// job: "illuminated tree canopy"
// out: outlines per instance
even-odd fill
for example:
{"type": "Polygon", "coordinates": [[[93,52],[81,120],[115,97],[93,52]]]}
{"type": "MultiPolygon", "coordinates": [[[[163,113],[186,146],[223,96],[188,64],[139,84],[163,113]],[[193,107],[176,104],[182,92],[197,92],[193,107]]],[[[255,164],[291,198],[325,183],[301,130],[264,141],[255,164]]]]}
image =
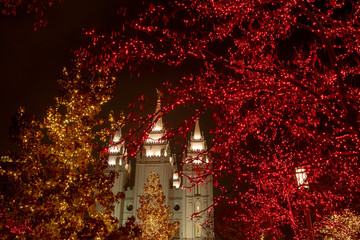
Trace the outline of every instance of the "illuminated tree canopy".
{"type": "Polygon", "coordinates": [[[165,205],[165,196],[162,190],[158,174],[154,173],[150,173],[147,179],[147,184],[144,185],[144,194],[140,196],[140,207],[137,211],[137,215],[139,220],[139,226],[142,232],[142,237],[145,239],[173,239],[173,236],[178,227],[179,227],[177,223],[172,223],[169,218],[173,215],[169,213],[169,207],[165,205]]]}
{"type": "Polygon", "coordinates": [[[32,0],[28,1],[20,0],[0,0],[0,3],[1,13],[7,15],[16,15],[19,11],[24,10],[29,14],[33,14],[35,18],[34,23],[34,28],[35,30],[39,28],[39,27],[43,27],[47,25],[46,10],[46,9],[51,7],[55,4],[57,4],[62,2],[65,0],[32,0]]]}
{"type": "Polygon", "coordinates": [[[215,199],[215,205],[223,201],[233,209],[233,214],[224,216],[224,220],[245,224],[248,238],[265,234],[270,237],[285,235],[302,240],[309,234],[305,222],[305,213],[309,208],[314,222],[338,208],[354,207],[359,195],[359,112],[360,108],[359,101],[359,16],[360,6],[357,1],[308,1],[304,0],[262,1],[257,0],[241,1],[182,0],[160,2],[148,1],[137,19],[130,21],[124,30],[115,31],[110,35],[97,34],[95,30],[87,33],[94,40],[91,46],[78,50],[89,68],[104,68],[142,72],[145,68],[154,67],[156,72],[157,64],[166,64],[175,69],[191,64],[195,66],[184,75],[178,83],[164,85],[163,114],[181,106],[195,107],[194,116],[183,123],[179,128],[168,131],[168,138],[178,134],[187,134],[196,118],[207,111],[212,111],[217,126],[212,130],[211,163],[215,182],[224,178],[231,179],[231,184],[218,183],[223,195],[215,199]],[[295,169],[299,167],[307,171],[309,188],[299,188],[295,178],[295,169]]]}
{"type": "MultiPolygon", "coordinates": [[[[300,240],[308,237],[309,232],[305,223],[306,212],[310,211],[312,220],[316,222],[338,210],[345,209],[356,210],[359,197],[360,97],[359,69],[360,59],[360,2],[348,0],[248,0],[244,1],[182,0],[170,1],[147,1],[137,7],[138,17],[130,16],[126,8],[120,9],[119,18],[129,20],[121,30],[116,29],[110,34],[101,34],[94,30],[87,32],[93,43],[77,51],[87,68],[94,71],[98,69],[117,71],[124,70],[136,73],[166,65],[173,69],[180,69],[192,65],[177,83],[164,83],[161,115],[184,106],[194,110],[194,115],[176,129],[169,129],[167,137],[171,138],[178,134],[187,135],[196,119],[206,112],[212,112],[216,125],[212,130],[212,143],[209,149],[211,171],[203,172],[204,176],[211,174],[222,195],[215,199],[214,205],[224,202],[232,211],[223,216],[223,221],[232,221],[231,227],[241,226],[247,238],[254,239],[262,234],[269,238],[284,236],[300,240]],[[307,174],[306,187],[298,185],[294,172],[301,167],[307,174]],[[227,178],[231,185],[222,180],[227,178]]],[[[206,179],[200,173],[199,181],[206,179]]],[[[152,123],[152,115],[147,122],[152,123]]]]}
{"type": "Polygon", "coordinates": [[[360,235],[360,217],[352,212],[346,209],[339,214],[335,214],[329,217],[324,218],[319,224],[324,225],[318,230],[318,234],[321,239],[329,240],[340,239],[349,240],[354,239],[358,239],[360,235]]]}
{"type": "Polygon", "coordinates": [[[98,117],[102,105],[111,99],[116,80],[105,73],[99,72],[94,75],[80,70],[79,64],[72,69],[64,69],[63,76],[59,81],[60,87],[60,96],[55,99],[55,106],[49,108],[43,120],[39,120],[27,113],[22,108],[18,113],[12,132],[13,141],[18,144],[18,149],[11,155],[7,163],[2,162],[0,168],[1,176],[6,178],[7,186],[7,191],[1,193],[2,203],[1,220],[2,238],[7,239],[17,238],[36,239],[115,239],[111,237],[129,234],[129,226],[118,228],[118,220],[111,216],[114,206],[114,202],[120,199],[122,192],[114,195],[111,190],[115,174],[106,175],[107,161],[107,156],[96,152],[102,149],[98,146],[99,142],[104,142],[110,130],[119,127],[119,120],[112,119],[112,127],[105,128],[106,119],[98,117]],[[96,205],[101,205],[105,211],[97,211],[96,205]]]}

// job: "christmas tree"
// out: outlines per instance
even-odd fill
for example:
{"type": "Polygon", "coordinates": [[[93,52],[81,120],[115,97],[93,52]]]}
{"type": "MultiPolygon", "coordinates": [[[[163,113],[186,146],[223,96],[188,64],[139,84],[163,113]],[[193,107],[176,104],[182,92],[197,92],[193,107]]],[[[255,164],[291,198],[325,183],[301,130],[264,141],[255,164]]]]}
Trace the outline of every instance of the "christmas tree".
{"type": "MultiPolygon", "coordinates": [[[[221,217],[223,222],[232,222],[225,235],[240,240],[245,232],[246,239],[255,239],[263,233],[269,238],[312,239],[312,230],[306,219],[311,219],[315,226],[322,219],[346,208],[357,212],[360,189],[359,160],[360,138],[360,41],[359,34],[360,2],[347,0],[327,1],[302,0],[298,1],[279,0],[219,1],[200,0],[156,1],[143,1],[143,6],[136,5],[137,11],[124,7],[119,10],[119,23],[127,18],[127,23],[108,34],[92,30],[86,32],[93,42],[87,47],[82,48],[77,52],[89,69],[112,68],[117,71],[128,70],[138,75],[151,71],[155,72],[164,69],[166,64],[182,76],[178,82],[164,85],[162,115],[184,107],[193,115],[177,127],[168,130],[166,137],[187,136],[197,118],[211,111],[216,125],[211,129],[212,143],[208,151],[211,169],[204,168],[197,179],[204,181],[210,174],[221,193],[214,201],[214,206],[226,205],[229,211],[221,217]],[[296,177],[298,170],[307,175],[307,187],[299,187],[296,177]],[[245,229],[238,233],[231,229],[245,229]]],[[[146,122],[151,123],[154,116],[149,116],[146,122]]],[[[137,122],[144,123],[144,119],[139,117],[137,122]]]]}
{"type": "Polygon", "coordinates": [[[169,213],[169,207],[164,205],[165,203],[165,199],[159,179],[159,175],[151,172],[147,180],[147,184],[144,185],[144,194],[140,197],[140,201],[141,207],[137,211],[139,222],[140,227],[142,231],[143,237],[146,239],[171,239],[175,232],[179,227],[177,223],[172,223],[169,218],[173,215],[169,213]]]}

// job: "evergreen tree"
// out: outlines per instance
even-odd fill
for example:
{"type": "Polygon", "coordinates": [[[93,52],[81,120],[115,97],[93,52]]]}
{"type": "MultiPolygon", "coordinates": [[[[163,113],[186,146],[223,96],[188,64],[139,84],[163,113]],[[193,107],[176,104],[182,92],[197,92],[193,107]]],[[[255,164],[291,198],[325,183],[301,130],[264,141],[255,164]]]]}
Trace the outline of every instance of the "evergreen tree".
{"type": "MultiPolygon", "coordinates": [[[[314,223],[336,211],[347,208],[355,211],[360,195],[359,155],[360,143],[360,42],[359,31],[360,1],[340,0],[325,1],[303,0],[273,0],[223,1],[203,0],[153,1],[143,1],[145,6],[136,5],[138,17],[133,15],[131,9],[121,8],[118,22],[128,18],[128,23],[106,35],[93,30],[86,32],[92,40],[90,46],[78,50],[79,54],[90,69],[96,69],[100,66],[105,69],[126,70],[140,74],[163,67],[163,62],[184,75],[177,84],[165,84],[162,115],[183,107],[193,110],[193,116],[177,128],[167,131],[167,137],[187,135],[196,119],[202,114],[212,111],[216,127],[212,128],[212,144],[208,151],[211,168],[199,173],[198,180],[203,181],[211,174],[221,193],[214,201],[214,206],[225,204],[234,211],[222,217],[223,222],[231,222],[235,229],[245,228],[245,238],[254,239],[263,234],[271,238],[311,239],[313,231],[306,222],[309,212],[314,223]],[[309,188],[298,186],[295,174],[300,169],[306,173],[309,188]]],[[[237,236],[234,231],[234,239],[242,238],[242,232],[237,236]]],[[[146,121],[152,123],[153,115],[146,121]]],[[[144,123],[144,118],[139,118],[139,123],[144,123]]],[[[11,4],[17,0],[8,0],[11,4]]]]}
{"type": "Polygon", "coordinates": [[[137,211],[139,221],[139,225],[142,231],[142,236],[146,239],[171,239],[175,232],[179,227],[177,223],[171,223],[169,218],[173,215],[169,213],[169,207],[164,205],[165,203],[165,197],[162,190],[162,187],[159,181],[159,175],[151,172],[147,180],[147,184],[144,185],[144,194],[140,197],[140,201],[141,207],[137,211]]]}
{"type": "MultiPolygon", "coordinates": [[[[18,112],[11,136],[18,146],[18,150],[11,155],[11,165],[1,165],[1,174],[9,187],[7,191],[2,192],[3,207],[1,225],[3,238],[23,237],[34,239],[93,239],[98,238],[105,239],[121,234],[121,230],[117,226],[117,220],[111,216],[114,207],[113,203],[120,198],[121,194],[114,195],[111,190],[115,174],[106,175],[104,171],[107,167],[107,154],[97,154],[99,142],[105,141],[109,129],[105,129],[103,125],[106,120],[98,117],[102,105],[111,99],[115,85],[115,79],[105,72],[99,71],[94,74],[88,74],[81,72],[79,63],[74,69],[65,69],[62,78],[58,81],[61,87],[60,96],[55,99],[55,106],[49,108],[43,121],[39,120],[28,114],[22,109],[18,112]],[[96,205],[101,205],[105,209],[102,213],[96,210],[96,205]]],[[[112,128],[118,127],[120,121],[113,120],[112,128]]]]}

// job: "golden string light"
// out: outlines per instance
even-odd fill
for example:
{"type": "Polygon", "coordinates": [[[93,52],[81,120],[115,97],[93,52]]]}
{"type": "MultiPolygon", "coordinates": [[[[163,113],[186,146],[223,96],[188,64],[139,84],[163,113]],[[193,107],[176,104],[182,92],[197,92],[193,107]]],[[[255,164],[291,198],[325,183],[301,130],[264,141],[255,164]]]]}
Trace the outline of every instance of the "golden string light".
{"type": "Polygon", "coordinates": [[[144,185],[144,193],[140,197],[140,208],[137,209],[137,216],[139,220],[139,226],[142,232],[142,237],[145,239],[172,239],[176,231],[179,228],[178,223],[170,222],[170,217],[173,215],[169,213],[169,207],[165,205],[165,196],[162,190],[158,174],[151,172],[147,179],[147,184],[144,185]]]}
{"type": "Polygon", "coordinates": [[[1,213],[5,216],[2,229],[9,231],[7,237],[16,236],[20,238],[45,239],[81,239],[85,238],[102,239],[111,235],[118,235],[123,234],[117,224],[118,220],[111,215],[114,205],[121,195],[112,193],[111,189],[115,174],[104,174],[107,167],[107,156],[99,154],[98,139],[108,136],[108,130],[112,131],[119,126],[121,119],[114,119],[107,130],[98,116],[102,105],[111,99],[116,79],[105,73],[92,74],[80,70],[81,65],[77,64],[74,68],[64,69],[63,76],[59,81],[60,87],[60,96],[55,99],[55,105],[49,108],[45,117],[42,121],[30,116],[21,108],[17,115],[17,125],[13,130],[13,139],[18,145],[19,150],[13,153],[11,165],[6,167],[5,175],[13,191],[8,193],[4,202],[5,211],[1,213]],[[103,213],[96,209],[101,206],[103,213]]]}

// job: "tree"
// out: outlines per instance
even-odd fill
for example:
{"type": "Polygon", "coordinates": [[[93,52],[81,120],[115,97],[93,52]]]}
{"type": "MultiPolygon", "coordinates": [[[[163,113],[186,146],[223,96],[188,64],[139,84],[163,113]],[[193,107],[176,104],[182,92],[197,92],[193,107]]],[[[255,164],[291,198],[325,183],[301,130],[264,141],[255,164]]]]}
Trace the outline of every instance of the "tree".
{"type": "Polygon", "coordinates": [[[63,2],[63,0],[52,0],[48,1],[44,0],[32,0],[28,1],[20,0],[0,0],[1,13],[7,15],[16,15],[19,11],[20,10],[26,9],[26,12],[34,15],[35,19],[34,25],[34,29],[37,30],[37,28],[46,26],[47,24],[46,13],[45,15],[46,10],[54,5],[63,2]]]}
{"type": "Polygon", "coordinates": [[[147,184],[148,185],[144,184],[144,194],[140,196],[140,201],[141,207],[137,209],[137,213],[139,221],[139,225],[142,232],[142,236],[146,239],[172,239],[176,231],[179,227],[177,223],[171,223],[170,218],[173,215],[169,213],[169,207],[165,205],[165,199],[159,179],[159,175],[155,173],[150,173],[147,179],[147,184]]]}
{"type": "Polygon", "coordinates": [[[208,111],[212,111],[216,126],[212,131],[212,144],[210,151],[212,170],[199,175],[198,180],[203,181],[206,175],[212,174],[222,193],[215,201],[215,205],[224,202],[234,208],[233,214],[225,216],[226,220],[247,226],[246,236],[252,240],[263,233],[269,237],[285,236],[289,238],[304,239],[311,233],[305,223],[306,212],[310,211],[314,222],[338,209],[354,208],[359,197],[359,177],[358,173],[360,141],[359,62],[359,30],[360,5],[358,1],[336,0],[332,1],[296,0],[242,1],[180,0],[176,1],[147,1],[144,8],[139,7],[139,17],[127,16],[131,20],[124,30],[115,31],[110,35],[97,34],[95,30],[87,33],[94,41],[88,48],[80,49],[84,61],[90,69],[99,65],[116,70],[129,69],[134,72],[143,72],[150,68],[158,68],[163,62],[176,70],[186,70],[178,84],[164,84],[163,114],[183,106],[193,109],[193,116],[177,128],[169,131],[167,137],[172,137],[178,134],[186,135],[197,117],[208,111]],[[308,188],[299,186],[295,178],[295,169],[304,169],[307,173],[308,188]]]}
{"type": "Polygon", "coordinates": [[[98,116],[102,105],[112,97],[115,82],[115,78],[108,76],[106,72],[98,71],[95,75],[80,70],[80,63],[73,68],[64,69],[63,76],[59,81],[60,87],[60,96],[55,99],[55,106],[49,108],[43,121],[39,120],[20,109],[16,117],[12,131],[13,141],[18,144],[18,149],[10,155],[11,165],[1,164],[1,175],[5,178],[4,182],[8,185],[7,191],[1,193],[2,199],[1,223],[3,239],[18,238],[41,239],[93,239],[97,238],[110,239],[115,236],[125,235],[123,231],[129,228],[118,228],[117,219],[111,216],[114,207],[114,202],[120,199],[122,192],[114,195],[111,190],[115,174],[106,175],[104,170],[108,167],[106,154],[99,154],[101,147],[110,131],[119,126],[120,120],[113,120],[109,128],[105,127],[106,120],[98,116]],[[105,210],[101,212],[96,210],[96,205],[101,205],[105,210]]]}
{"type": "Polygon", "coordinates": [[[354,239],[358,239],[360,235],[360,217],[349,210],[345,209],[341,214],[335,214],[329,217],[324,218],[320,223],[323,225],[318,231],[318,235],[323,239],[327,240],[340,239],[349,240],[354,239]]]}
{"type": "Polygon", "coordinates": [[[146,1],[143,7],[137,7],[140,16],[125,15],[128,11],[119,11],[130,21],[123,30],[114,29],[111,35],[97,34],[95,30],[87,33],[94,42],[89,46],[78,51],[88,69],[110,69],[143,72],[166,64],[175,69],[185,72],[179,83],[164,85],[164,94],[162,114],[184,106],[193,110],[193,116],[177,128],[167,132],[169,138],[179,134],[186,135],[197,117],[210,110],[217,125],[212,130],[212,145],[209,151],[212,169],[198,176],[198,181],[204,180],[206,175],[212,174],[222,194],[215,201],[215,206],[221,202],[230,205],[234,213],[224,218],[245,227],[247,237],[253,239],[263,233],[271,238],[285,235],[289,238],[304,239],[310,234],[305,223],[305,213],[310,210],[314,222],[331,215],[333,211],[347,208],[354,209],[359,198],[359,178],[358,174],[360,138],[359,67],[359,17],[360,5],[358,1],[342,0],[251,0],[245,1],[180,0],[176,1],[146,1]],[[304,169],[307,173],[308,188],[298,186],[295,177],[295,169],[304,169]]]}

